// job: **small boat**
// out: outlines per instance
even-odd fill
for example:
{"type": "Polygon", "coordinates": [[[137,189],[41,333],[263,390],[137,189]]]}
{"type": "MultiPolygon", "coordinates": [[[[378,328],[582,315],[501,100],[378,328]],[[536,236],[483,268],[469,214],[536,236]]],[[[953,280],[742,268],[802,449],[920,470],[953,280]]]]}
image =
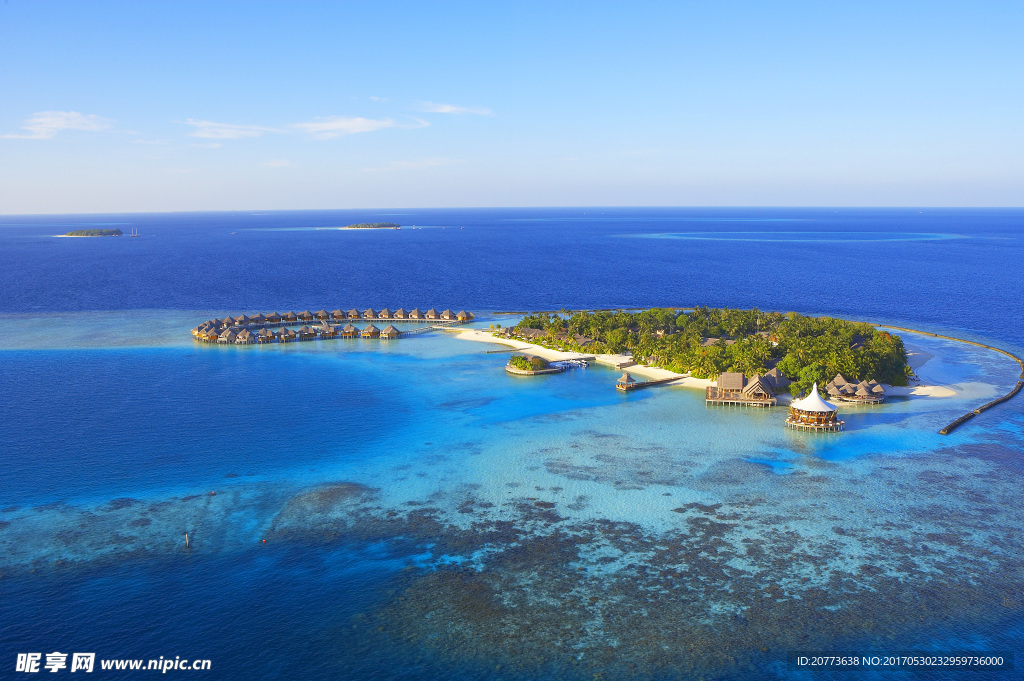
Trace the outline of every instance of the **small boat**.
{"type": "Polygon", "coordinates": [[[130,236],[136,238],[142,236],[137,232],[137,228],[133,227],[130,236]]]}

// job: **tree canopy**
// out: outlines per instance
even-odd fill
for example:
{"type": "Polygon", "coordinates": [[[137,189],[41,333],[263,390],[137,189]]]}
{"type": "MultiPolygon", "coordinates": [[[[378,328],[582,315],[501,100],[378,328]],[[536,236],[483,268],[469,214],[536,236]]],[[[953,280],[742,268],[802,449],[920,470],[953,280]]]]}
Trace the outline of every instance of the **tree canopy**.
{"type": "Polygon", "coordinates": [[[907,355],[901,338],[867,324],[824,317],[809,317],[794,313],[763,312],[759,310],[699,307],[688,313],[674,309],[654,308],[639,312],[607,311],[527,315],[515,327],[544,330],[546,335],[533,341],[567,350],[618,353],[631,351],[635,360],[701,378],[714,378],[724,371],[737,371],[749,376],[775,367],[793,381],[791,389],[794,394],[805,392],[813,382],[826,383],[839,372],[849,380],[874,380],[892,385],[905,385],[912,372],[907,363],[907,355]],[[584,348],[580,345],[581,337],[594,340],[584,348]]]}

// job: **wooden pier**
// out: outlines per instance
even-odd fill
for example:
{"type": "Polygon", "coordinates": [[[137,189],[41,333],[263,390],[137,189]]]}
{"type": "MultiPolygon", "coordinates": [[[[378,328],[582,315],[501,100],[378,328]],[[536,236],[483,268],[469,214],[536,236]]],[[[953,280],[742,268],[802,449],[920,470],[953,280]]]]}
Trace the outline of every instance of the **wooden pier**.
{"type": "Polygon", "coordinates": [[[616,389],[622,392],[627,392],[647,388],[680,380],[683,376],[661,379],[656,379],[645,381],[637,381],[631,377],[627,372],[616,383],[616,389]]]}
{"type": "Polygon", "coordinates": [[[747,398],[739,394],[735,394],[736,391],[720,392],[718,388],[714,386],[710,386],[706,388],[706,405],[729,406],[762,407],[771,407],[777,405],[777,399],[773,397],[762,399],[747,398]]]}

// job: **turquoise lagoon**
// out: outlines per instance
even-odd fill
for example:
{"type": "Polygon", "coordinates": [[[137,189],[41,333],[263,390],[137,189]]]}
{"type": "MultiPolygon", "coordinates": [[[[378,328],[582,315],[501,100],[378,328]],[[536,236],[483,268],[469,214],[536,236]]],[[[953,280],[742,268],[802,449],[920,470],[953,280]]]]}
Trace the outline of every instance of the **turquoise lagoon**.
{"type": "MultiPolygon", "coordinates": [[[[20,400],[3,401],[3,422],[21,424],[4,438],[1,588],[8,597],[35,604],[23,613],[59,645],[72,635],[112,657],[166,654],[167,640],[196,658],[201,650],[232,678],[279,678],[282,662],[263,670],[246,653],[272,644],[315,657],[314,642],[342,651],[313,663],[313,675],[399,675],[384,661],[398,659],[403,676],[442,674],[452,664],[469,677],[591,677],[596,673],[645,677],[786,675],[785,652],[792,649],[1017,648],[1009,622],[1019,621],[1021,526],[1019,459],[1022,421],[1019,408],[993,410],[947,438],[936,432],[951,419],[1013,386],[1017,364],[994,352],[922,335],[903,334],[909,345],[935,356],[917,371],[926,383],[953,385],[959,396],[892,398],[880,407],[845,407],[846,433],[828,436],[785,430],[785,410],[707,408],[700,390],[664,387],[623,395],[612,389],[617,373],[599,366],[529,380],[504,374],[502,348],[439,332],[389,342],[352,340],[237,347],[197,345],[186,331],[210,312],[131,311],[9,316],[0,379],[20,400]],[[142,640],[126,634],[144,618],[132,608],[152,609],[156,623],[142,640]],[[89,627],[74,612],[101,613],[118,624],[89,627]],[[53,453],[47,476],[37,475],[39,450],[53,453]],[[141,336],[117,321],[127,317],[149,331],[141,336]],[[248,620],[244,635],[217,627],[248,620]]],[[[24,648],[41,636],[7,624],[4,636],[24,648]]]]}

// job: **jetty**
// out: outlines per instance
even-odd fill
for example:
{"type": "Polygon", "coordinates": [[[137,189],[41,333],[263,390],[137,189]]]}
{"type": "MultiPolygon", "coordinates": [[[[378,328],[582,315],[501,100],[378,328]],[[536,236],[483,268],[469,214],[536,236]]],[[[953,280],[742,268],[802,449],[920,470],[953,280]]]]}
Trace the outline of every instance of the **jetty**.
{"type": "Polygon", "coordinates": [[[355,308],[345,311],[339,307],[330,313],[324,308],[314,312],[307,310],[300,312],[242,314],[204,321],[190,332],[197,342],[236,345],[279,343],[317,340],[366,338],[387,340],[471,322],[475,315],[464,310],[456,312],[447,309],[439,313],[432,308],[425,314],[416,309],[408,314],[402,307],[393,312],[387,306],[378,312],[371,307],[361,311],[355,308]],[[395,327],[394,322],[420,322],[420,326],[405,330],[395,327]],[[387,322],[383,329],[378,328],[373,322],[387,322]],[[355,327],[352,322],[367,324],[363,328],[355,327]]]}
{"type": "Polygon", "coordinates": [[[677,376],[660,379],[655,379],[644,381],[638,381],[625,371],[622,376],[617,381],[615,385],[616,390],[623,392],[627,392],[655,386],[680,380],[683,376],[677,376]]]}
{"type": "Polygon", "coordinates": [[[726,372],[719,375],[715,386],[706,387],[706,405],[770,407],[777,404],[776,390],[790,383],[776,368],[764,375],[754,374],[748,381],[744,374],[739,372],[726,372]]]}

